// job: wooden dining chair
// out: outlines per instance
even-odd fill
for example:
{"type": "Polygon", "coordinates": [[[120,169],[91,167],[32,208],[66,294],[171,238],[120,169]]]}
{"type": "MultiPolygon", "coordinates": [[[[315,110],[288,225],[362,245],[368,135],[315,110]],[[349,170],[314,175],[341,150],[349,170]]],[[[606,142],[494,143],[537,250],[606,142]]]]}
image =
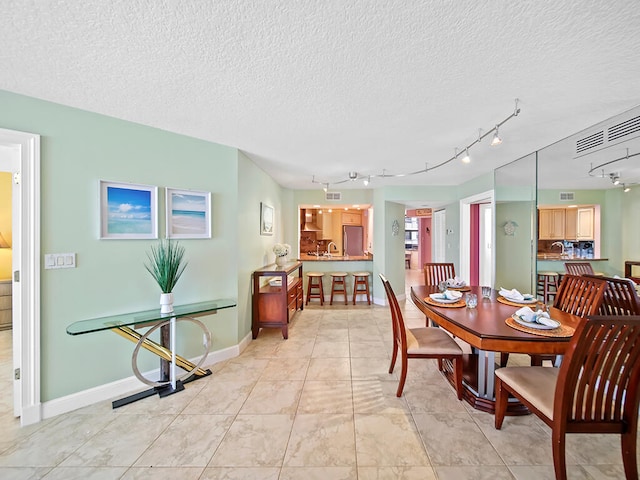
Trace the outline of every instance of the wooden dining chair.
{"type": "MultiPolygon", "coordinates": [[[[553,306],[561,311],[581,317],[597,314],[603,302],[605,292],[607,288],[607,282],[600,277],[592,276],[579,276],[566,274],[563,278],[554,301],[553,306]]],[[[535,355],[531,354],[531,366],[541,366],[544,360],[549,360],[555,363],[556,357],[551,355],[535,355]]]]}
{"type": "Polygon", "coordinates": [[[427,327],[413,328],[406,328],[402,314],[397,299],[389,282],[383,275],[379,275],[385,289],[391,312],[393,332],[393,349],[389,373],[393,373],[397,357],[400,355],[401,369],[399,384],[396,393],[397,397],[401,397],[406,380],[409,358],[437,359],[439,370],[443,370],[442,359],[450,359],[453,364],[455,389],[459,400],[462,400],[462,374],[463,352],[461,348],[455,341],[444,329],[427,327]]]}
{"type": "Polygon", "coordinates": [[[441,282],[455,277],[455,268],[453,263],[424,263],[424,271],[425,285],[434,285],[436,286],[441,282]]]}
{"type": "Polygon", "coordinates": [[[598,311],[599,315],[615,315],[619,316],[636,315],[640,315],[640,300],[634,284],[631,280],[624,278],[620,278],[586,275],[594,278],[601,279],[607,282],[607,287],[604,294],[602,303],[598,311]]]}
{"type": "Polygon", "coordinates": [[[568,274],[575,275],[587,275],[585,274],[594,275],[595,272],[589,262],[568,262],[563,265],[565,265],[565,269],[568,274]]]}
{"type": "Polygon", "coordinates": [[[620,434],[625,475],[627,479],[638,480],[636,451],[638,412],[640,396],[640,316],[591,316],[581,320],[570,342],[561,368],[535,367],[507,367],[496,370],[495,429],[501,429],[507,408],[509,393],[517,398],[552,429],[552,449],[556,479],[566,480],[565,438],[567,433],[620,434]]]}

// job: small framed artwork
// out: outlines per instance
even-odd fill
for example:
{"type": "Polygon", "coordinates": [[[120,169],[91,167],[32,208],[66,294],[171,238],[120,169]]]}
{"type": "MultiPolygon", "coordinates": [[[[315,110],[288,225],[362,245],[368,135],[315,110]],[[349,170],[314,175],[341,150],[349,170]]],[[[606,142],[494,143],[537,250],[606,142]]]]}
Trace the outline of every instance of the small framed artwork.
{"type": "Polygon", "coordinates": [[[261,202],[260,228],[260,235],[273,235],[274,225],[274,208],[271,206],[261,202]]]}
{"type": "Polygon", "coordinates": [[[158,239],[157,222],[157,187],[145,185],[100,181],[100,239],[158,239]]]}
{"type": "Polygon", "coordinates": [[[211,193],[188,190],[181,190],[170,188],[166,188],[166,238],[183,239],[211,238],[211,193]]]}

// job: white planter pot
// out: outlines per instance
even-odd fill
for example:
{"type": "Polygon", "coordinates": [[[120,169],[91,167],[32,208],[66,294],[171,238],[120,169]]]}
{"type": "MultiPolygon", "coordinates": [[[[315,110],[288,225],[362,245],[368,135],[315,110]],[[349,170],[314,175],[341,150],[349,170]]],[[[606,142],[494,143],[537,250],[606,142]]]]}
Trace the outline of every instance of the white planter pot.
{"type": "Polygon", "coordinates": [[[287,262],[287,257],[285,256],[276,256],[276,265],[279,266],[284,266],[287,262]]]}
{"type": "Polygon", "coordinates": [[[174,298],[173,293],[162,293],[160,296],[160,307],[161,305],[160,313],[173,313],[173,304],[174,298]]]}

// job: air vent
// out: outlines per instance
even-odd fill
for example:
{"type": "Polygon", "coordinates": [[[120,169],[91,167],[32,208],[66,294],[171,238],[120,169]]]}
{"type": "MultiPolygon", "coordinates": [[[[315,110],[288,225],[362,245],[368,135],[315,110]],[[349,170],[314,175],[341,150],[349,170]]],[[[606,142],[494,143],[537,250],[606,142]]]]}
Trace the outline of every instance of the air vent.
{"type": "Polygon", "coordinates": [[[563,201],[573,201],[575,196],[574,192],[560,192],[560,200],[563,201]]]}
{"type": "Polygon", "coordinates": [[[609,127],[607,136],[609,142],[611,142],[631,134],[640,132],[640,115],[631,119],[613,126],[609,127]]]}
{"type": "Polygon", "coordinates": [[[341,192],[325,192],[325,199],[328,201],[341,201],[341,192]]]}
{"type": "Polygon", "coordinates": [[[604,131],[599,131],[586,137],[582,139],[578,139],[576,143],[576,153],[580,154],[592,149],[603,145],[604,141],[604,131]]]}

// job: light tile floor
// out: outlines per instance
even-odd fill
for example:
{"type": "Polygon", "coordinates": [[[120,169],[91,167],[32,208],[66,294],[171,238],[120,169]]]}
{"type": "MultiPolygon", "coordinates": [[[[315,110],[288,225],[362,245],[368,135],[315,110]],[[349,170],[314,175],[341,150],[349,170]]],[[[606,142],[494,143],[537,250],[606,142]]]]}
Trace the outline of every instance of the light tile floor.
{"type": "MultiPolygon", "coordinates": [[[[553,479],[550,430],[534,416],[508,417],[501,431],[494,430],[492,415],[476,411],[458,400],[431,360],[411,360],[403,398],[396,398],[397,372],[387,374],[391,344],[391,325],[388,307],[360,305],[354,306],[309,306],[292,321],[289,340],[283,340],[278,329],[265,329],[239,357],[212,366],[213,375],[188,384],[184,392],[161,399],[156,396],[114,410],[105,402],[22,428],[11,414],[11,397],[0,400],[0,479],[147,479],[224,480],[242,479],[279,480],[488,479],[553,479]]],[[[570,479],[624,479],[618,435],[573,435],[568,437],[568,470],[570,479]]],[[[11,392],[11,332],[0,332],[0,367],[2,392],[11,392]]],[[[410,302],[402,302],[408,326],[424,326],[424,317],[410,302]]],[[[512,354],[510,363],[524,363],[528,358],[512,354]]]]}

